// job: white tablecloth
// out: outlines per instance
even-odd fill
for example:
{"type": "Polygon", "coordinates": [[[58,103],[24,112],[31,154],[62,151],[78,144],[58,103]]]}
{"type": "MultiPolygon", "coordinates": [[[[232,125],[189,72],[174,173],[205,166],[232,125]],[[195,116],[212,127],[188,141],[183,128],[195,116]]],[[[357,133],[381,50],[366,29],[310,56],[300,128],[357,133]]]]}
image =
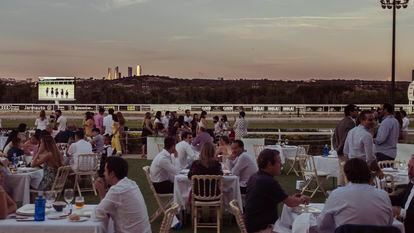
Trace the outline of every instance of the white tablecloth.
{"type": "MultiPolygon", "coordinates": [[[[299,214],[292,211],[292,208],[285,205],[283,207],[282,213],[280,217],[276,222],[274,226],[273,231],[280,233],[304,233],[303,228],[304,226],[309,227],[309,232],[316,232],[316,223],[317,225],[316,219],[318,214],[306,214],[306,216],[298,217],[304,214],[299,214]]],[[[394,226],[400,229],[401,233],[405,233],[404,224],[397,220],[394,220],[393,225],[394,226]]],[[[318,209],[322,210],[325,204],[317,203],[311,203],[310,206],[318,209]]]]}
{"type": "Polygon", "coordinates": [[[10,174],[6,175],[5,180],[5,185],[7,190],[11,192],[11,196],[14,201],[21,201],[23,205],[30,203],[30,188],[37,189],[43,177],[43,172],[42,168],[32,172],[22,173],[10,174]]]}
{"type": "Polygon", "coordinates": [[[4,136],[0,136],[0,150],[2,151],[4,147],[8,137],[4,136]]]}
{"type": "Polygon", "coordinates": [[[339,177],[340,169],[339,165],[339,161],[337,157],[328,157],[318,156],[314,156],[315,167],[318,171],[322,171],[327,173],[329,177],[339,177]]]}
{"type": "Polygon", "coordinates": [[[270,145],[265,147],[265,148],[268,149],[278,150],[279,151],[282,164],[284,164],[287,157],[288,158],[295,158],[295,157],[297,153],[297,146],[289,146],[291,145],[283,146],[283,147],[279,145],[270,145]]]}
{"type": "Polygon", "coordinates": [[[390,172],[386,169],[383,169],[383,173],[392,175],[394,179],[394,183],[396,186],[401,185],[407,185],[409,182],[408,171],[406,170],[399,170],[396,172],[390,172]]]}
{"type": "MultiPolygon", "coordinates": [[[[174,184],[174,202],[178,203],[183,209],[187,209],[189,202],[189,196],[191,189],[191,182],[188,178],[188,176],[183,174],[175,175],[174,184]]],[[[230,176],[223,176],[223,203],[225,207],[229,207],[229,202],[234,199],[237,200],[241,209],[242,202],[241,193],[240,191],[239,180],[237,176],[232,175],[230,176]]]]}
{"type": "MultiPolygon", "coordinates": [[[[46,215],[45,221],[39,222],[32,221],[26,222],[19,222],[14,219],[10,218],[4,220],[0,220],[0,233],[28,233],[26,232],[35,233],[57,232],[64,233],[103,233],[107,232],[107,227],[108,224],[101,221],[93,220],[89,219],[84,222],[71,222],[67,219],[53,220],[48,219],[46,215]]],[[[81,211],[92,210],[96,205],[87,205],[81,211]]],[[[113,226],[108,231],[109,232],[113,232],[113,226]]],[[[51,214],[56,212],[52,211],[51,214]]]]}

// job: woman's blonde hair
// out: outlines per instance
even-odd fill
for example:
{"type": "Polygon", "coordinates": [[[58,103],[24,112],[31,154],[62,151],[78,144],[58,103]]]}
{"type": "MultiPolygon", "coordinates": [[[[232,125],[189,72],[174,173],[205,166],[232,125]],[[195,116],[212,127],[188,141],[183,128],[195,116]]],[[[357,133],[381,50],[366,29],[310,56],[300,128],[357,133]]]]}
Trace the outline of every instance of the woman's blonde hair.
{"type": "Polygon", "coordinates": [[[199,156],[202,165],[206,167],[210,167],[211,163],[212,165],[214,161],[215,151],[215,145],[212,143],[208,142],[203,145],[200,152],[200,158],[199,156]]]}
{"type": "Polygon", "coordinates": [[[61,159],[60,152],[52,136],[47,134],[46,134],[42,136],[41,141],[45,142],[44,143],[44,146],[45,150],[51,153],[52,153],[53,157],[56,158],[60,165],[64,164],[63,163],[63,161],[61,159]]]}

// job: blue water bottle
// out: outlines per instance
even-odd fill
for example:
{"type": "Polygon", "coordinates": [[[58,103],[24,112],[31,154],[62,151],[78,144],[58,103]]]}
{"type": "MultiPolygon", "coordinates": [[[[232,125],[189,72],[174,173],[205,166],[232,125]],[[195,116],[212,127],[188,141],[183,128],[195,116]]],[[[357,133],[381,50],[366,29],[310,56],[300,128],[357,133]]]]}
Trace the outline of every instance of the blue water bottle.
{"type": "Polygon", "coordinates": [[[326,143],[323,149],[323,156],[325,156],[325,157],[329,155],[329,152],[330,150],[327,144],[326,143]]]}
{"type": "Polygon", "coordinates": [[[39,190],[38,195],[35,201],[35,215],[34,217],[35,221],[44,221],[45,219],[45,214],[46,200],[43,196],[41,190],[40,192],[39,190]]]}

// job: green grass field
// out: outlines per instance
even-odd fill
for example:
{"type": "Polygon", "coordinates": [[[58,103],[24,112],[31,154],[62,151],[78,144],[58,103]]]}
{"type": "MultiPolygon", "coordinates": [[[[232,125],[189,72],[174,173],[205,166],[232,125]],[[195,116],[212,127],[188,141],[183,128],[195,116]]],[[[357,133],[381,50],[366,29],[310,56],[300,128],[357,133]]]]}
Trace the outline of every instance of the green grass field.
{"type": "MultiPolygon", "coordinates": [[[[129,173],[128,177],[136,181],[144,197],[149,214],[150,216],[156,209],[156,203],[153,197],[150,189],[142,169],[143,166],[150,165],[151,161],[143,160],[131,159],[127,159],[129,166],[129,173]]],[[[282,175],[276,178],[280,183],[283,188],[288,194],[292,194],[296,192],[295,187],[297,177],[293,175],[282,175]]],[[[223,229],[222,232],[239,232],[238,227],[235,221],[228,212],[224,217],[223,229]]],[[[87,204],[97,204],[100,200],[90,192],[85,196],[85,200],[87,204]]],[[[162,219],[160,216],[152,225],[152,232],[158,232],[159,230],[162,219]]],[[[191,221],[189,219],[187,223],[182,230],[177,231],[175,232],[179,232],[188,233],[193,232],[191,225],[191,221]]],[[[324,202],[325,198],[321,194],[317,194],[312,200],[312,202],[324,202]]],[[[327,189],[332,189],[333,180],[328,180],[327,185],[327,189]]],[[[206,232],[215,232],[214,228],[213,230],[200,230],[201,233],[206,232]]],[[[279,205],[279,216],[280,214],[282,205],[279,205]]]]}

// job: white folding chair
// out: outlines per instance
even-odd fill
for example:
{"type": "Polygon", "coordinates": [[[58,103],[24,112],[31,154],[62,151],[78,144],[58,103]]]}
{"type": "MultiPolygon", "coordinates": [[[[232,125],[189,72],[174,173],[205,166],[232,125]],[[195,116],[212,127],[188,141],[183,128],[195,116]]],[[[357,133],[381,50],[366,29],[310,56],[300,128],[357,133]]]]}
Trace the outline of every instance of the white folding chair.
{"type": "Polygon", "coordinates": [[[176,203],[172,203],[171,205],[166,211],[161,224],[160,231],[158,232],[163,233],[169,233],[171,228],[172,223],[174,216],[178,213],[179,209],[179,205],[176,203]]]}
{"type": "Polygon", "coordinates": [[[94,183],[95,179],[95,177],[99,168],[98,158],[97,154],[79,154],[78,157],[77,161],[73,161],[78,164],[77,165],[77,169],[73,171],[75,176],[75,180],[74,189],[78,189],[79,196],[82,196],[82,192],[86,192],[93,191],[96,197],[97,193],[94,183]],[[85,180],[90,182],[91,186],[90,188],[81,188],[80,186],[80,182],[81,180],[85,180]]]}
{"type": "Polygon", "coordinates": [[[327,179],[328,174],[327,173],[323,171],[319,171],[316,169],[314,161],[313,156],[309,155],[307,155],[305,160],[300,161],[299,163],[301,167],[301,169],[303,173],[303,178],[305,182],[304,186],[301,193],[310,192],[311,194],[311,199],[316,193],[317,192],[322,192],[326,198],[327,195],[326,192],[324,188],[324,184],[327,179]],[[315,188],[310,187],[313,185],[315,188]]]}

